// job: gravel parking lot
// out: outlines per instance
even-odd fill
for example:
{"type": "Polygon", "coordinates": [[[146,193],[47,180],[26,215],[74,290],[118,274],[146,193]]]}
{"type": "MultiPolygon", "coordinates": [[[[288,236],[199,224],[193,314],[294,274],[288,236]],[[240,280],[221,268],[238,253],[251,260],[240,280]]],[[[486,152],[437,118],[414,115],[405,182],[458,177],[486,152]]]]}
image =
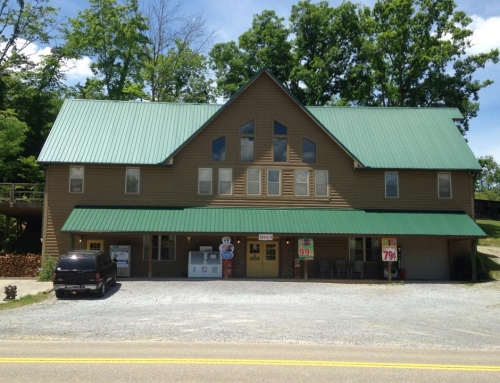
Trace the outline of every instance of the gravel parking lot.
{"type": "Polygon", "coordinates": [[[93,296],[72,296],[58,301],[55,297],[39,304],[0,312],[0,340],[37,340],[124,341],[235,342],[358,345],[373,346],[467,348],[500,349],[500,282],[495,282],[472,285],[445,283],[357,284],[310,282],[227,280],[135,281],[123,280],[109,290],[103,300],[93,296]]]}

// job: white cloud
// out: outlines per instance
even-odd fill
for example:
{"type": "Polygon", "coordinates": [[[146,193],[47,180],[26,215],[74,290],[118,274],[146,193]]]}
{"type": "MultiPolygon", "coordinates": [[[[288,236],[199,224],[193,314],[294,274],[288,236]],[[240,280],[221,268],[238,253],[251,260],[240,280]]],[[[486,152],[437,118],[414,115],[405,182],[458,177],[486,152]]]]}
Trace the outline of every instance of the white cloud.
{"type": "Polygon", "coordinates": [[[491,49],[500,48],[500,33],[498,32],[500,29],[500,16],[496,16],[485,19],[480,16],[475,15],[471,16],[472,20],[473,20],[469,27],[474,31],[473,35],[471,39],[472,46],[468,53],[474,54],[487,52],[491,50],[491,49]]]}
{"type": "Polygon", "coordinates": [[[63,70],[67,77],[66,84],[69,85],[74,85],[80,82],[82,85],[87,78],[93,76],[92,72],[90,68],[91,60],[89,57],[85,56],[81,59],[77,60],[70,60],[66,61],[63,67],[63,70]]]}

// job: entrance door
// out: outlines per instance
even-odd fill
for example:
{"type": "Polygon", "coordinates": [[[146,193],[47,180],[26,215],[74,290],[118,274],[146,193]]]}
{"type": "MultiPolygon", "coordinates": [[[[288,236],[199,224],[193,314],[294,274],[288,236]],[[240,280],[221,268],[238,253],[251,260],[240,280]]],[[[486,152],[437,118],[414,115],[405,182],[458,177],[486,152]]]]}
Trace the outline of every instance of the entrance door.
{"type": "Polygon", "coordinates": [[[103,250],[104,246],[104,240],[87,240],[87,250],[103,250]]]}
{"type": "Polygon", "coordinates": [[[247,277],[255,277],[274,278],[279,276],[279,249],[278,242],[269,242],[249,241],[247,244],[247,277]]]}

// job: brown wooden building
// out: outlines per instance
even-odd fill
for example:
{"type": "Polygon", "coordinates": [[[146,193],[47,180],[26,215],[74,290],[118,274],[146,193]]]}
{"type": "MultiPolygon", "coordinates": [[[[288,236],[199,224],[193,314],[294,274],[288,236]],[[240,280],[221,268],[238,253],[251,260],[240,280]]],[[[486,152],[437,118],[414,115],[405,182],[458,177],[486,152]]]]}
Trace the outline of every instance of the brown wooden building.
{"type": "Polygon", "coordinates": [[[454,257],[473,252],[475,240],[485,234],[474,222],[473,173],[482,170],[453,121],[462,117],[456,108],[367,108],[305,107],[293,97],[271,73],[264,69],[224,105],[71,100],[65,102],[38,160],[46,169],[44,209],[43,253],[59,255],[73,248],[99,248],[108,251],[111,246],[130,246],[129,275],[140,277],[181,277],[190,275],[196,262],[204,263],[197,270],[216,270],[218,259],[213,253],[196,260],[194,253],[207,246],[218,253],[224,236],[231,239],[234,277],[292,278],[300,238],[313,239],[315,260],[308,262],[309,277],[320,277],[319,260],[330,260],[335,271],[334,260],[363,261],[365,278],[383,278],[382,238],[395,238],[402,254],[401,265],[408,279],[450,279],[454,257]]]}

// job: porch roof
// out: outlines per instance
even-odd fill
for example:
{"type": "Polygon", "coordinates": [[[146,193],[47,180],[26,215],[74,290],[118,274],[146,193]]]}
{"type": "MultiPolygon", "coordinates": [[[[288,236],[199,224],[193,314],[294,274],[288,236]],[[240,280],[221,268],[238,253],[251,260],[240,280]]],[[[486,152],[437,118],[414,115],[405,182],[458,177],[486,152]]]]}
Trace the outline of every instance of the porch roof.
{"type": "Polygon", "coordinates": [[[185,233],[255,234],[264,233],[299,235],[370,235],[470,237],[486,237],[482,229],[464,212],[443,212],[358,210],[324,209],[248,208],[170,207],[76,206],[62,227],[61,232],[86,233],[185,233]]]}

